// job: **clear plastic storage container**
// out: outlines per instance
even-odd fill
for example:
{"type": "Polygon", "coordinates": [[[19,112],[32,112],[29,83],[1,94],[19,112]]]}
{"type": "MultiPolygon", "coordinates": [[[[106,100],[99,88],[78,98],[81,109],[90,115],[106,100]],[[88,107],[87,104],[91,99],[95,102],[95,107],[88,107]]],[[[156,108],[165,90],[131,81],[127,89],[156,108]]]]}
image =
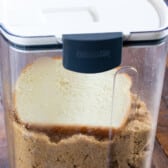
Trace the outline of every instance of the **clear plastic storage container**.
{"type": "Polygon", "coordinates": [[[1,5],[0,22],[0,42],[1,70],[6,129],[8,142],[9,168],[150,168],[155,136],[165,68],[167,51],[168,18],[166,5],[164,1],[152,0],[105,0],[101,1],[95,0],[59,0],[35,1],[3,0],[1,5]]]}

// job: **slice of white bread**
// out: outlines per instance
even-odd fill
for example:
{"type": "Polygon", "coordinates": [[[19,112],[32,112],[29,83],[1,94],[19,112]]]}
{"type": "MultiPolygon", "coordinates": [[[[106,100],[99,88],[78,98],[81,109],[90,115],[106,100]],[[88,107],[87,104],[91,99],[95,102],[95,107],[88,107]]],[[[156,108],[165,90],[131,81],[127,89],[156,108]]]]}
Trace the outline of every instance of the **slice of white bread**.
{"type": "Polygon", "coordinates": [[[23,123],[43,125],[69,125],[92,126],[100,126],[105,127],[112,126],[115,128],[121,127],[126,120],[131,106],[131,96],[130,89],[132,84],[129,76],[125,74],[121,74],[117,77],[114,100],[114,106],[113,108],[114,112],[111,118],[112,108],[112,94],[114,75],[116,73],[117,69],[101,73],[93,74],[87,74],[77,73],[64,69],[63,67],[61,58],[54,58],[45,57],[37,59],[33,64],[26,67],[22,72],[17,80],[15,92],[15,106],[18,118],[23,123]]]}

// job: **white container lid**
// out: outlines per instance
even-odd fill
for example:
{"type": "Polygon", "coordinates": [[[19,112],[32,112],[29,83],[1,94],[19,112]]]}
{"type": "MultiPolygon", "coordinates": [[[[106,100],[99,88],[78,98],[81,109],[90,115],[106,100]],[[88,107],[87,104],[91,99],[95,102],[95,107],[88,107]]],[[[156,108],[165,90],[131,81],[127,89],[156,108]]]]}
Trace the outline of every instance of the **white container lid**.
{"type": "Polygon", "coordinates": [[[20,0],[0,0],[0,19],[1,33],[11,42],[23,46],[43,45],[62,44],[62,35],[65,34],[94,33],[117,32],[122,32],[125,41],[146,41],[163,39],[168,33],[168,8],[163,0],[30,0],[26,1],[20,0]]]}

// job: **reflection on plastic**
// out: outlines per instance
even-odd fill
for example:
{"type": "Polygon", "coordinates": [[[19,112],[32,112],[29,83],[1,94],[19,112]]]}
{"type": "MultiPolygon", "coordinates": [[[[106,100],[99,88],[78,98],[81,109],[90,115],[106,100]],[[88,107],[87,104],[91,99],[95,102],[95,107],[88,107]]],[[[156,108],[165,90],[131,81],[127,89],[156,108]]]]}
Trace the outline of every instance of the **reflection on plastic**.
{"type": "MultiPolygon", "coordinates": [[[[139,94],[139,90],[138,85],[139,75],[137,69],[133,67],[129,66],[123,66],[125,67],[120,67],[117,71],[114,76],[113,82],[112,99],[112,109],[110,119],[109,139],[111,141],[112,141],[113,135],[113,130],[112,125],[114,125],[113,120],[114,122],[114,118],[112,117],[116,116],[113,114],[117,112],[117,109],[115,109],[117,101],[119,101],[122,106],[123,104],[123,116],[124,114],[125,116],[122,117],[127,119],[125,121],[127,120],[128,116],[125,115],[124,113],[125,108],[124,104],[126,103],[122,102],[121,101],[121,100],[117,100],[115,99],[115,95],[117,95],[118,90],[117,92],[118,87],[116,87],[118,83],[119,79],[118,76],[123,74],[127,75],[129,79],[130,78],[132,82],[132,86],[130,91],[132,95],[133,94],[136,95],[136,99],[134,101],[135,106],[133,107],[133,111],[135,111],[136,113],[137,108],[136,106],[139,94]]],[[[111,142],[108,149],[108,154],[107,158],[108,158],[107,166],[108,168],[112,168],[111,159],[112,153],[112,149],[111,142]]],[[[123,87],[119,89],[123,89],[123,92],[125,87],[126,87],[124,83],[123,82],[123,87]]],[[[126,98],[128,97],[126,96],[125,96],[126,98]]],[[[121,99],[123,100],[125,99],[121,99]]],[[[128,113],[127,115],[129,115],[128,113]]]]}

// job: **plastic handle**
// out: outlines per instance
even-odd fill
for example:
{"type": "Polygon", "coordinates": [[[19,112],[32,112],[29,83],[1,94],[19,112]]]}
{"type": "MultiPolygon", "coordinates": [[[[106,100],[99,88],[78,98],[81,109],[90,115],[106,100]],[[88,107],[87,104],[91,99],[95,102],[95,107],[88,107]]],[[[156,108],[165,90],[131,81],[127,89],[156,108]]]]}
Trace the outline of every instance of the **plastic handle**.
{"type": "Polygon", "coordinates": [[[118,32],[116,33],[112,33],[90,34],[81,34],[63,35],[63,64],[65,68],[76,72],[87,73],[94,73],[103,72],[114,68],[120,65],[121,63],[122,48],[123,42],[122,37],[122,33],[118,32]]]}

